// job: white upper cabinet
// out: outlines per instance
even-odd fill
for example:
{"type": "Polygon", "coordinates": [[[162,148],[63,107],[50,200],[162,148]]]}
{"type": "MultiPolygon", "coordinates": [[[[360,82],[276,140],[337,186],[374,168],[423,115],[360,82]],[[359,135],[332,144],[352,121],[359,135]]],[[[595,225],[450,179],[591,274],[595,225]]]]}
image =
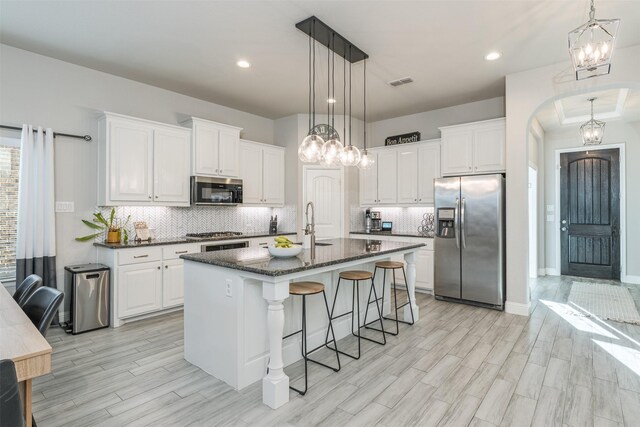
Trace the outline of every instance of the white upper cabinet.
{"type": "Polygon", "coordinates": [[[274,206],[284,205],[285,167],[284,148],[249,141],[241,140],[239,153],[242,160],[240,164],[240,177],[243,181],[243,204],[256,204],[274,206]]]}
{"type": "Polygon", "coordinates": [[[182,123],[185,126],[192,128],[192,174],[202,176],[239,177],[239,144],[241,128],[231,126],[206,120],[196,118],[192,118],[182,123]]]}
{"type": "Polygon", "coordinates": [[[190,170],[190,134],[181,129],[177,130],[160,128],[154,131],[154,202],[174,202],[186,204],[190,202],[190,182],[189,178],[190,170]]]}
{"type": "Polygon", "coordinates": [[[440,128],[442,136],[441,166],[443,175],[458,175],[493,172],[505,172],[505,118],[500,118],[486,121],[471,123],[440,128]]]}
{"type": "Polygon", "coordinates": [[[359,176],[360,200],[361,205],[373,205],[378,203],[377,190],[378,192],[378,169],[377,152],[373,150],[367,151],[374,161],[373,165],[367,169],[359,169],[359,176]]]}
{"type": "Polygon", "coordinates": [[[135,205],[145,205],[154,204],[168,206],[189,206],[190,132],[183,128],[106,112],[99,122],[98,204],[102,206],[135,205]]]}
{"type": "Polygon", "coordinates": [[[434,190],[434,179],[441,177],[440,168],[440,151],[441,149],[440,140],[435,140],[418,146],[418,204],[423,204],[432,205],[435,203],[434,190]]]}
{"type": "Polygon", "coordinates": [[[396,150],[379,150],[377,154],[377,163],[378,171],[377,175],[378,187],[378,203],[385,204],[397,203],[397,188],[396,184],[397,180],[397,156],[396,150]]]}
{"type": "Polygon", "coordinates": [[[397,149],[397,202],[400,204],[414,204],[418,202],[418,146],[408,144],[405,146],[399,146],[397,149]]]}

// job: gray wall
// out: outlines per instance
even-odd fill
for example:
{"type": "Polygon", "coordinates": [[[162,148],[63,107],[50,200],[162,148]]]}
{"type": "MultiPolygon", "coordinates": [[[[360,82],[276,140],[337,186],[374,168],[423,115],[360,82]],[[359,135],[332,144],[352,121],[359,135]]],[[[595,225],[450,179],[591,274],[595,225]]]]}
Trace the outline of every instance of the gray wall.
{"type": "MultiPolygon", "coordinates": [[[[625,164],[626,186],[626,230],[627,252],[626,258],[627,270],[627,275],[636,276],[636,281],[640,276],[640,265],[637,261],[640,257],[640,223],[635,217],[634,213],[640,211],[640,170],[637,166],[640,161],[640,122],[627,123],[611,121],[607,123],[603,145],[619,143],[625,143],[626,160],[625,164]]],[[[545,132],[545,191],[545,205],[555,205],[556,199],[556,184],[555,180],[556,150],[566,148],[582,147],[577,128],[552,131],[545,132]]],[[[546,268],[559,270],[556,259],[557,254],[556,245],[556,228],[553,223],[547,223],[545,244],[546,260],[546,268]]],[[[559,219],[559,207],[555,206],[556,223],[559,219]]]]}
{"type": "MultiPolygon", "coordinates": [[[[0,44],[0,123],[14,125],[30,124],[50,127],[59,132],[97,135],[97,118],[104,110],[167,123],[176,124],[190,115],[243,127],[242,138],[273,144],[274,120],[250,114],[155,87],[75,65],[0,44]]],[[[75,201],[75,213],[56,213],[58,272],[59,284],[63,281],[63,267],[70,264],[94,261],[95,252],[89,243],[77,243],[74,238],[87,232],[86,228],[79,220],[89,217],[95,208],[97,179],[96,173],[97,157],[96,144],[74,139],[57,138],[55,145],[55,181],[56,201],[75,201]]],[[[20,138],[20,133],[7,131],[1,135],[20,138]]]]}
{"type": "Polygon", "coordinates": [[[388,119],[370,123],[370,134],[369,143],[371,147],[383,146],[386,137],[416,131],[420,131],[422,140],[440,138],[439,127],[503,117],[505,116],[504,96],[481,101],[404,116],[388,119]]]}

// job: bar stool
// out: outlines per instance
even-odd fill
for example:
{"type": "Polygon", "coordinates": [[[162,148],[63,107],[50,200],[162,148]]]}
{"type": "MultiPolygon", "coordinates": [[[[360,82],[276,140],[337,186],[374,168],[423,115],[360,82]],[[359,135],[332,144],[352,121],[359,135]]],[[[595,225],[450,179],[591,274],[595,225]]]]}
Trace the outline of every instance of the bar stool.
{"type": "Polygon", "coordinates": [[[330,319],[334,320],[350,314],[352,315],[351,330],[352,335],[358,337],[358,351],[357,356],[352,355],[342,351],[329,347],[328,332],[326,339],[327,347],[353,359],[359,359],[361,355],[361,338],[382,345],[386,345],[386,337],[384,331],[384,326],[382,322],[382,313],[380,307],[377,303],[377,294],[375,290],[372,273],[368,271],[363,271],[355,270],[353,271],[346,271],[340,272],[330,315],[330,319]],[[376,303],[379,316],[378,319],[380,321],[382,336],[382,341],[378,341],[374,339],[362,336],[360,333],[360,309],[359,286],[359,282],[365,280],[371,280],[371,289],[376,297],[376,303]],[[334,316],[334,312],[341,281],[342,279],[352,281],[352,307],[350,311],[334,316]],[[354,332],[354,318],[357,318],[357,328],[354,332]]]}
{"type": "MultiPolygon", "coordinates": [[[[395,336],[399,334],[399,323],[404,323],[409,325],[413,325],[415,321],[408,288],[406,288],[407,302],[400,305],[398,305],[395,270],[401,269],[405,280],[405,285],[407,284],[407,280],[403,263],[395,261],[380,261],[376,262],[372,282],[372,284],[378,269],[379,268],[383,270],[383,278],[382,297],[380,298],[382,301],[382,305],[384,308],[384,300],[386,281],[386,270],[392,270],[393,276],[394,303],[395,307],[395,318],[389,317],[385,317],[383,319],[395,321],[396,326],[395,333],[390,331],[382,331],[395,336]],[[398,310],[409,304],[412,321],[408,322],[403,320],[399,320],[398,315],[398,310]]],[[[377,321],[375,319],[368,323],[365,315],[364,328],[380,331],[378,328],[367,326],[377,321]]],[[[373,288],[375,301],[371,301],[371,290],[368,299],[367,307],[374,302],[377,302],[378,298],[375,292],[375,288],[373,288]]]]}
{"type": "Polygon", "coordinates": [[[310,361],[330,369],[337,372],[341,369],[339,354],[336,341],[326,296],[324,284],[317,282],[306,281],[302,282],[294,282],[289,285],[289,295],[302,296],[302,328],[284,337],[285,339],[300,333],[302,334],[302,356],[304,360],[304,372],[305,383],[304,390],[300,390],[290,386],[291,389],[297,392],[301,395],[305,395],[308,388],[308,362],[310,361]],[[325,343],[309,351],[307,347],[306,302],[306,297],[318,294],[323,294],[326,309],[329,320],[329,326],[327,330],[327,336],[325,343]],[[338,367],[335,368],[316,360],[311,359],[308,355],[326,346],[335,352],[337,360],[338,367]],[[334,338],[330,341],[328,341],[329,330],[334,338]],[[328,346],[331,341],[335,344],[335,349],[328,346]]]}

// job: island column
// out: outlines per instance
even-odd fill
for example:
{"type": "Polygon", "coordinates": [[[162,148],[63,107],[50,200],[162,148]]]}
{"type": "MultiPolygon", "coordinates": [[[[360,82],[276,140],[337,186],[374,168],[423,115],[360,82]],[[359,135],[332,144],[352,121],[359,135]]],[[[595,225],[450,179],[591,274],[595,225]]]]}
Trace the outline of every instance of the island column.
{"type": "Polygon", "coordinates": [[[416,256],[416,251],[414,250],[405,254],[404,256],[406,263],[407,287],[410,300],[410,304],[404,307],[404,320],[407,322],[415,321],[416,323],[419,319],[419,307],[416,302],[415,292],[416,272],[415,262],[416,256]],[[412,319],[410,307],[413,309],[413,319],[412,319]]]}
{"type": "Polygon", "coordinates": [[[263,281],[263,298],[268,301],[267,321],[269,348],[270,353],[268,367],[268,373],[263,379],[263,403],[274,409],[286,404],[289,400],[289,378],[284,372],[284,366],[282,353],[282,347],[285,315],[283,301],[289,297],[289,280],[283,281],[269,282],[263,281]]]}

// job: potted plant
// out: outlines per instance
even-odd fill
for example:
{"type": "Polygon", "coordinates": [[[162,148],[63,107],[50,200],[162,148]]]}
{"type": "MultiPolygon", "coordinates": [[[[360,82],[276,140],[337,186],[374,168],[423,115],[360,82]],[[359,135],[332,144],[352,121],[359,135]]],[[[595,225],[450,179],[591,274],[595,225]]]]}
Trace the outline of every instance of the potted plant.
{"type": "Polygon", "coordinates": [[[84,242],[91,240],[100,235],[106,234],[106,243],[119,243],[122,239],[126,244],[129,238],[128,231],[126,227],[130,219],[130,214],[125,220],[124,224],[119,225],[119,220],[115,218],[115,208],[112,208],[108,221],[101,212],[93,213],[93,221],[81,220],[84,224],[93,229],[99,231],[89,235],[81,237],[77,237],[75,240],[84,242]]]}

